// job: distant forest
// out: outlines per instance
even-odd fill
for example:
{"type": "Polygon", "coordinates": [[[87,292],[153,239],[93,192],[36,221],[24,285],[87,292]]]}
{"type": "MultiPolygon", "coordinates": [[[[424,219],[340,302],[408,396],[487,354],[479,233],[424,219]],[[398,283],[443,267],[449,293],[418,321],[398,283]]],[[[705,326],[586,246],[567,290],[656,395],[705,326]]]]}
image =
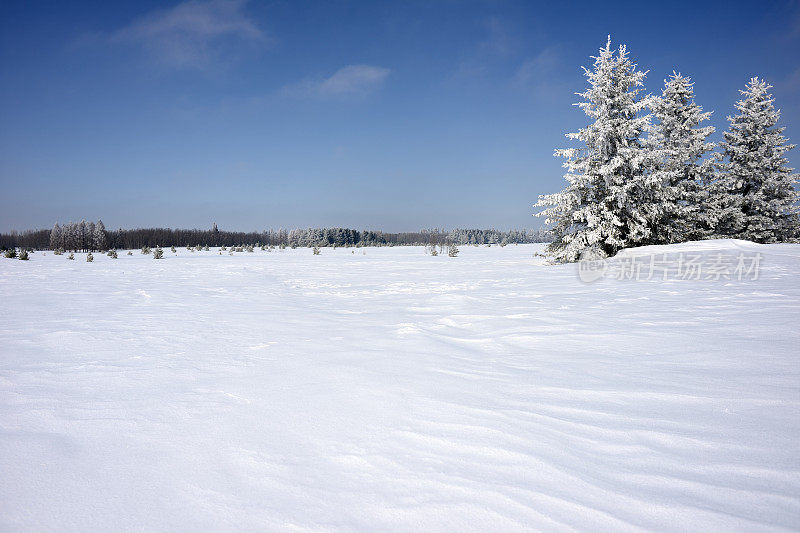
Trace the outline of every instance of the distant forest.
{"type": "Polygon", "coordinates": [[[546,230],[517,230],[503,231],[492,229],[464,229],[444,230],[438,229],[393,233],[379,231],[342,228],[316,228],[287,230],[283,229],[258,232],[236,232],[220,230],[215,224],[211,230],[189,229],[149,228],[106,230],[101,220],[96,223],[84,221],[62,225],[56,224],[53,229],[31,230],[20,232],[0,233],[0,249],[19,248],[34,250],[60,249],[77,251],[84,250],[100,251],[108,249],[134,249],[159,246],[232,246],[260,244],[278,246],[320,247],[337,246],[380,246],[450,244],[464,245],[475,244],[501,244],[549,242],[551,238],[546,230]]]}

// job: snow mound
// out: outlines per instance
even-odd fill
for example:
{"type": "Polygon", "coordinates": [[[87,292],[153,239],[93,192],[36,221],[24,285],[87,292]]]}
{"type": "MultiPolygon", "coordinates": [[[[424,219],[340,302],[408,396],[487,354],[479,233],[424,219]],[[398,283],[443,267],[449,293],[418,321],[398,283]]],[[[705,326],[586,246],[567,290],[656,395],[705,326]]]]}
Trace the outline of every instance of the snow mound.
{"type": "Polygon", "coordinates": [[[776,244],[766,245],[738,239],[712,239],[665,245],[655,245],[624,249],[617,253],[613,258],[620,258],[639,257],[652,255],[685,253],[742,252],[751,252],[755,253],[762,252],[788,254],[800,256],[800,246],[789,244],[776,244]]]}

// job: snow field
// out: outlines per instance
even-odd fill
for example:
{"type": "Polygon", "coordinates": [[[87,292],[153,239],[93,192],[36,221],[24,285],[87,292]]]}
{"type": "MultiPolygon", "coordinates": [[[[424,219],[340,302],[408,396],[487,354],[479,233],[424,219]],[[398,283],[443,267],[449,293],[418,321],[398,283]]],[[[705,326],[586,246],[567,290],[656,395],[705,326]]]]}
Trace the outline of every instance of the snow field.
{"type": "Polygon", "coordinates": [[[623,252],[622,258],[655,252],[762,253],[759,280],[579,281],[575,265],[547,266],[534,254],[542,245],[463,247],[457,258],[427,256],[420,247],[323,250],[317,257],[308,249],[234,254],[165,249],[165,260],[121,252],[117,261],[96,253],[94,263],[36,252],[29,262],[0,259],[0,333],[0,530],[436,531],[607,530],[790,530],[800,528],[800,282],[800,246],[711,241],[623,252]]]}

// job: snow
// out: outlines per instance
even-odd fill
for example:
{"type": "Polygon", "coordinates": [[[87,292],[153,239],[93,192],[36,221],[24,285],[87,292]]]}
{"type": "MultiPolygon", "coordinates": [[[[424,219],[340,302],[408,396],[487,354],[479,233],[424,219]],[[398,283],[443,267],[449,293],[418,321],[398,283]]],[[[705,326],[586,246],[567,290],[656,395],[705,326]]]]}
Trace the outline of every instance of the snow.
{"type": "Polygon", "coordinates": [[[546,266],[534,253],[542,246],[462,247],[457,258],[427,256],[421,248],[324,249],[318,257],[308,249],[234,254],[165,250],[165,259],[120,253],[117,261],[96,253],[93,264],[37,251],[28,262],[0,258],[0,334],[0,530],[346,531],[615,530],[775,530],[800,528],[800,245],[757,245],[740,241],[710,241],[622,252],[613,262],[652,253],[763,254],[758,280],[579,280],[575,265],[546,266]]]}

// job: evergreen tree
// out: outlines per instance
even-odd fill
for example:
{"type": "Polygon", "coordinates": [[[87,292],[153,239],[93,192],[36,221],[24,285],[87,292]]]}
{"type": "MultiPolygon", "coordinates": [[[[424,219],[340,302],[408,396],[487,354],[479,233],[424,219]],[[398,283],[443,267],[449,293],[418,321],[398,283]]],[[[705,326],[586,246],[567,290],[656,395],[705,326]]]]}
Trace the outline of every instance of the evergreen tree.
{"type": "Polygon", "coordinates": [[[713,175],[713,158],[704,158],[715,146],[706,139],[714,132],[713,126],[699,127],[702,122],[709,120],[712,112],[703,112],[702,107],[695,103],[692,79],[673,72],[665,84],[661,97],[652,99],[651,108],[657,123],[652,128],[648,143],[654,152],[655,159],[653,176],[661,191],[661,207],[651,227],[651,242],[655,244],[666,244],[706,238],[713,232],[714,224],[708,209],[708,186],[713,175]]]}
{"type": "Polygon", "coordinates": [[[774,107],[774,98],[768,91],[772,86],[754,76],[740,93],[744,96],[736,103],[737,115],[729,118],[729,129],[724,133],[719,178],[714,184],[714,206],[718,222],[716,231],[718,235],[744,239],[765,243],[787,240],[798,236],[798,194],[794,187],[799,177],[788,166],[784,154],[796,145],[787,144],[787,139],[782,134],[785,128],[776,126],[781,112],[774,107]]]}
{"type": "Polygon", "coordinates": [[[71,251],[77,251],[79,235],[78,234],[78,225],[74,223],[71,223],[62,228],[64,230],[64,234],[65,248],[71,251]]]}
{"type": "Polygon", "coordinates": [[[50,248],[54,250],[58,249],[62,246],[63,238],[63,231],[60,225],[56,223],[51,231],[50,238],[50,248]]]}
{"type": "Polygon", "coordinates": [[[589,82],[589,89],[579,94],[585,101],[576,104],[594,121],[578,132],[567,134],[568,138],[581,141],[584,147],[556,150],[555,155],[565,157],[567,187],[559,193],[542,196],[536,206],[549,206],[537,215],[547,217],[547,223],[552,225],[553,241],[546,250],[558,262],[576,261],[586,251],[609,256],[623,248],[646,243],[651,235],[651,221],[656,217],[659,204],[649,171],[652,164],[652,152],[644,146],[642,136],[650,127],[650,115],[646,113],[649,98],[641,94],[646,73],[637,69],[624,45],[613,51],[610,38],[595,59],[593,70],[583,69],[589,82]]]}
{"type": "Polygon", "coordinates": [[[89,243],[89,238],[88,226],[85,220],[83,220],[77,225],[78,248],[82,251],[88,251],[89,243]]]}
{"type": "Polygon", "coordinates": [[[95,225],[93,233],[93,245],[96,250],[103,250],[107,248],[107,236],[105,227],[102,220],[98,220],[98,221],[95,225]]]}
{"type": "Polygon", "coordinates": [[[89,251],[95,251],[95,232],[96,224],[90,221],[86,226],[86,246],[89,251]]]}

